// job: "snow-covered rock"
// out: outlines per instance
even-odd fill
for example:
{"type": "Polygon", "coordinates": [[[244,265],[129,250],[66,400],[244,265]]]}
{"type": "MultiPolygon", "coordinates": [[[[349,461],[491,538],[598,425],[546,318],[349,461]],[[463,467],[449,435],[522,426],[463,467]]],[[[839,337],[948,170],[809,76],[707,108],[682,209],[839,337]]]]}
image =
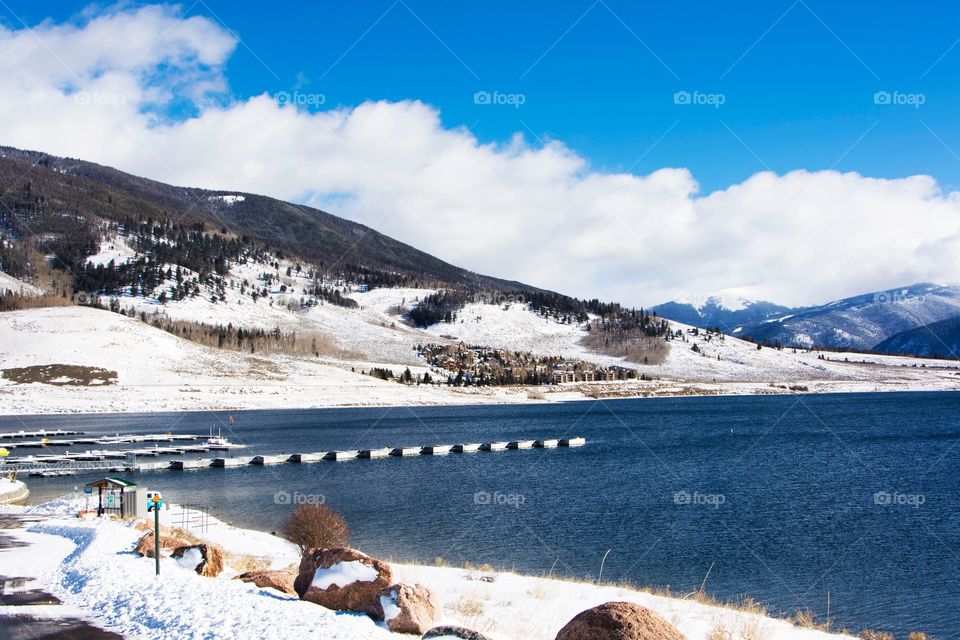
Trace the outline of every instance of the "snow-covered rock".
{"type": "Polygon", "coordinates": [[[376,615],[380,613],[379,597],[382,590],[393,584],[393,572],[388,564],[356,550],[345,547],[337,547],[328,549],[310,550],[303,555],[294,587],[301,599],[338,611],[362,612],[376,615]]]}

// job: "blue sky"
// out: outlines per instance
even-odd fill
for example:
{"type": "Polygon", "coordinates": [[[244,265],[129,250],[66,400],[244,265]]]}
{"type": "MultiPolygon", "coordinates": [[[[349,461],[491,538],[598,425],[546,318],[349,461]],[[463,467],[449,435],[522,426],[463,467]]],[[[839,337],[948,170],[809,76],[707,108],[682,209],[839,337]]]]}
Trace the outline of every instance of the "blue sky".
{"type": "MultiPolygon", "coordinates": [[[[458,3],[419,0],[362,2],[245,3],[208,0],[194,4],[187,0],[183,13],[213,18],[237,34],[242,42],[226,67],[231,90],[240,99],[265,92],[298,91],[323,94],[326,108],[377,99],[418,99],[438,107],[446,127],[466,126],[482,141],[501,141],[518,131],[532,141],[560,139],[590,161],[593,168],[643,174],[665,166],[689,167],[704,192],[734,184],[761,170],[836,169],[878,177],[901,177],[920,173],[933,175],[947,191],[960,187],[960,81],[960,3],[778,1],[748,3],[586,1],[539,3],[508,2],[458,3]],[[521,94],[522,106],[474,104],[477,91],[521,94]],[[674,92],[722,94],[720,106],[674,104],[674,92]],[[898,92],[908,101],[924,100],[922,106],[874,104],[877,91],[898,92]]],[[[11,29],[50,18],[59,22],[78,16],[85,4],[5,0],[0,12],[11,29]]]]}
{"type": "Polygon", "coordinates": [[[578,295],[649,305],[687,294],[721,293],[800,306],[927,281],[960,283],[960,3],[844,2],[773,0],[752,3],[504,2],[462,3],[392,0],[357,3],[250,3],[198,0],[181,4],[94,5],[0,0],[0,143],[90,160],[172,184],[259,193],[324,208],[468,269],[578,295]]]}

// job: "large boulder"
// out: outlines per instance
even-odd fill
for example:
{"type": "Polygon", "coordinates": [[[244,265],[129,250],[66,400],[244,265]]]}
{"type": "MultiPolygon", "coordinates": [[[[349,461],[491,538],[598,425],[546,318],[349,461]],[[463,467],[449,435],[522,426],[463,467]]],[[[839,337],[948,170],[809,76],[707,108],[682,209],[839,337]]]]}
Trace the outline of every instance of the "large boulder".
{"type": "Polygon", "coordinates": [[[378,595],[377,609],[373,615],[378,619],[384,620],[390,630],[397,633],[416,634],[422,634],[436,624],[440,616],[440,609],[435,594],[427,587],[417,584],[411,585],[397,584],[380,591],[378,595]]]}
{"type": "Polygon", "coordinates": [[[296,594],[294,587],[294,581],[297,575],[288,571],[255,571],[241,574],[235,578],[244,582],[252,583],[261,588],[271,588],[291,595],[296,594]]]}
{"type": "Polygon", "coordinates": [[[300,571],[294,583],[295,591],[301,599],[335,610],[366,613],[378,619],[383,619],[379,614],[379,593],[394,583],[392,571],[388,564],[354,549],[343,547],[336,547],[327,549],[309,549],[301,560],[300,571]]]}
{"type": "Polygon", "coordinates": [[[555,640],[685,640],[684,636],[672,625],[660,616],[647,608],[628,602],[608,602],[579,613],[558,632],[555,640]]]}
{"type": "Polygon", "coordinates": [[[171,555],[181,566],[194,570],[197,574],[207,577],[216,577],[223,571],[223,553],[216,545],[199,544],[180,546],[174,549],[171,555]]]}
{"type": "MultiPolygon", "coordinates": [[[[134,551],[142,556],[154,558],[155,550],[154,532],[150,532],[142,536],[138,541],[134,551]]],[[[188,541],[174,536],[165,535],[161,532],[159,541],[162,554],[164,550],[175,549],[182,546],[188,546],[192,543],[188,541]]]]}
{"type": "Polygon", "coordinates": [[[436,640],[490,640],[485,636],[478,632],[462,627],[450,625],[445,625],[432,628],[421,637],[425,640],[431,639],[436,640]]]}

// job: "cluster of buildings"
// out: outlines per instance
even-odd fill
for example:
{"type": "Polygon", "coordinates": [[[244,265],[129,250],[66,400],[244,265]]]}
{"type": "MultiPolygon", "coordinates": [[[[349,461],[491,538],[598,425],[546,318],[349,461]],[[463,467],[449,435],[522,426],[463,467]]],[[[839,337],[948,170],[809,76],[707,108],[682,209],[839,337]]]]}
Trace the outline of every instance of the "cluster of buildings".
{"type": "Polygon", "coordinates": [[[507,349],[468,345],[462,342],[455,345],[430,344],[418,347],[418,352],[435,371],[454,378],[458,384],[491,384],[498,385],[521,384],[553,384],[579,382],[612,381],[637,378],[636,370],[620,367],[604,368],[588,362],[567,360],[558,356],[536,356],[529,352],[516,352],[507,349]]]}

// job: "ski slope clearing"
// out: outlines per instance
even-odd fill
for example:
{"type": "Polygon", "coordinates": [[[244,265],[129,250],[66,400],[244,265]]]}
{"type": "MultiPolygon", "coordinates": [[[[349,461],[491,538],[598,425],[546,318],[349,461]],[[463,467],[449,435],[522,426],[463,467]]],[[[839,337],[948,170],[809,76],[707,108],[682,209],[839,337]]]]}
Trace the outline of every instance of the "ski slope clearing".
{"type": "MultiPolygon", "coordinates": [[[[17,574],[36,578],[38,585],[64,600],[66,606],[100,625],[125,635],[146,638],[193,638],[211,640],[242,638],[299,638],[306,637],[370,639],[411,637],[394,634],[362,615],[337,613],[287,595],[230,579],[236,572],[228,568],[219,578],[205,578],[169,559],[161,559],[161,578],[154,577],[154,560],[129,553],[142,532],[129,524],[109,520],[78,521],[74,515],[84,502],[77,496],[30,509],[6,507],[40,520],[27,531],[13,531],[12,535],[31,546],[1,552],[2,563],[17,574]]],[[[439,596],[444,624],[460,624],[480,631],[494,640],[552,640],[560,628],[578,612],[607,601],[626,600],[648,607],[675,625],[690,640],[709,640],[721,628],[730,640],[747,640],[760,637],[770,640],[836,640],[847,636],[796,627],[785,621],[753,613],[617,587],[518,575],[513,573],[390,563],[399,582],[424,584],[439,596]]],[[[207,532],[192,531],[198,538],[221,545],[228,553],[268,558],[272,566],[291,566],[300,560],[294,546],[271,534],[234,528],[212,517],[207,532]]],[[[162,513],[162,523],[175,524],[179,508],[175,505],[162,513]]]]}

